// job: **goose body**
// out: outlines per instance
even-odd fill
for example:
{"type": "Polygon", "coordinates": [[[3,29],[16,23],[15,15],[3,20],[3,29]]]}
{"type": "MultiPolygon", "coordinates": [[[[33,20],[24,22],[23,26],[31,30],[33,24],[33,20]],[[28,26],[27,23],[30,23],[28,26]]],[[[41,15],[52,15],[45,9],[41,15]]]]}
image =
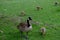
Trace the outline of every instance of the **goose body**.
{"type": "Polygon", "coordinates": [[[19,30],[24,32],[28,32],[28,31],[32,30],[32,26],[29,26],[28,28],[27,23],[20,23],[18,27],[19,30]]]}

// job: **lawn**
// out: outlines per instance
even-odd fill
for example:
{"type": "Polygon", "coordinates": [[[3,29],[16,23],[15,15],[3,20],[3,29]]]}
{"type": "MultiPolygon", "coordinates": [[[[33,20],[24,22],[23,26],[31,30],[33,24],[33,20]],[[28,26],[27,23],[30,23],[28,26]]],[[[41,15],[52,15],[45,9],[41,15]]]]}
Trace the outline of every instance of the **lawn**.
{"type": "Polygon", "coordinates": [[[26,20],[27,18],[27,17],[31,16],[34,21],[37,21],[41,24],[39,25],[32,24],[33,28],[32,32],[29,33],[29,40],[60,40],[60,5],[56,6],[54,6],[54,2],[56,1],[60,2],[60,0],[0,0],[0,30],[4,31],[2,32],[4,33],[0,33],[0,40],[21,40],[19,31],[16,26],[17,26],[20,21],[20,12],[24,10],[26,14],[25,16],[22,16],[22,20],[26,20]],[[39,31],[40,27],[44,27],[42,26],[46,27],[47,31],[47,32],[44,38],[40,35],[39,31]],[[36,6],[39,6],[43,8],[43,9],[38,11],[36,10],[36,6]],[[2,15],[2,19],[1,17],[2,15]],[[59,11],[58,12],[58,10],[59,10],[59,11]]]}

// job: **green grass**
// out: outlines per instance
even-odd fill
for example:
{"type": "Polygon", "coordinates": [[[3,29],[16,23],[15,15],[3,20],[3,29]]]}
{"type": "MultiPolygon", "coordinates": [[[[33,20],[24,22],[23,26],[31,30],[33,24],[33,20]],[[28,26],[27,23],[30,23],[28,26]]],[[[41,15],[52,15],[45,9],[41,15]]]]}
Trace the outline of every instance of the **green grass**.
{"type": "MultiPolygon", "coordinates": [[[[21,17],[24,19],[25,19],[29,16],[31,16],[34,21],[37,21],[43,24],[37,25],[33,24],[32,27],[33,25],[33,31],[29,33],[29,40],[60,40],[60,11],[56,11],[59,10],[60,10],[60,5],[58,6],[54,6],[54,3],[56,0],[0,0],[0,16],[2,14],[4,16],[9,16],[6,18],[0,18],[0,30],[1,30],[5,33],[2,33],[4,34],[0,33],[0,40],[4,40],[2,39],[7,40],[21,40],[19,31],[16,26],[17,26],[17,24],[21,21],[17,21],[20,20],[19,18],[18,20],[16,19],[20,16],[17,16],[21,14],[20,13],[23,9],[26,13],[26,16],[21,17]],[[47,30],[46,36],[43,38],[39,33],[39,32],[40,27],[44,26],[45,26],[47,30]],[[44,9],[38,11],[36,10],[36,6],[40,6],[44,9]],[[43,25],[45,24],[49,26],[47,26],[43,25]],[[51,25],[52,25],[52,26],[51,27],[51,25]]],[[[60,2],[60,0],[58,0],[56,1],[60,2]]]]}

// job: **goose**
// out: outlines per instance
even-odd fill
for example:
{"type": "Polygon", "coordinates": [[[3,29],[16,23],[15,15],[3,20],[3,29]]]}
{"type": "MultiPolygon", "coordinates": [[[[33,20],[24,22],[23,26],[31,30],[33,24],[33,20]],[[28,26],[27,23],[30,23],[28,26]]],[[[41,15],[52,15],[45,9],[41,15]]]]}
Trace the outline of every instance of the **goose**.
{"type": "Polygon", "coordinates": [[[26,16],[25,11],[21,11],[21,16],[25,16],[25,14],[26,16]]]}
{"type": "Polygon", "coordinates": [[[35,8],[39,11],[40,9],[44,9],[42,7],[38,6],[35,8]]]}
{"type": "Polygon", "coordinates": [[[43,34],[43,37],[46,33],[46,28],[45,27],[41,27],[40,30],[42,36],[43,34]]]}
{"type": "Polygon", "coordinates": [[[31,17],[27,17],[29,18],[25,21],[27,22],[23,22],[19,23],[19,25],[17,27],[19,30],[21,34],[21,38],[23,34],[23,32],[25,32],[27,36],[26,37],[27,39],[28,37],[27,38],[29,31],[33,30],[32,29],[32,25],[30,23],[31,19],[32,21],[31,17]]]}
{"type": "Polygon", "coordinates": [[[57,1],[53,4],[55,4],[55,6],[59,5],[59,2],[57,1]]]}

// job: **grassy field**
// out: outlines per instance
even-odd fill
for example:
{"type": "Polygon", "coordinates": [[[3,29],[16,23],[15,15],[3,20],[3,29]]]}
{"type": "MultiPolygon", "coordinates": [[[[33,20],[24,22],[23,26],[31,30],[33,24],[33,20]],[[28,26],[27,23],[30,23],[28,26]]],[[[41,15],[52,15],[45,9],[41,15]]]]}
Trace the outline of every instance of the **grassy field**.
{"type": "Polygon", "coordinates": [[[56,1],[60,2],[60,0],[0,0],[0,16],[3,16],[3,18],[0,18],[0,30],[4,31],[2,32],[4,33],[0,33],[0,40],[21,40],[19,31],[16,26],[17,26],[17,25],[20,21],[21,20],[17,18],[21,18],[19,16],[21,11],[24,10],[26,12],[26,16],[23,16],[22,19],[27,20],[25,19],[29,16],[31,16],[34,21],[37,21],[41,24],[39,25],[32,24],[33,28],[32,32],[29,33],[29,40],[60,40],[60,5],[56,6],[54,6],[54,2],[56,1]],[[46,27],[47,31],[46,36],[43,38],[39,33],[39,31],[40,27],[44,27],[42,26],[46,27]],[[44,9],[38,11],[36,10],[36,6],[40,6],[44,9]]]}

